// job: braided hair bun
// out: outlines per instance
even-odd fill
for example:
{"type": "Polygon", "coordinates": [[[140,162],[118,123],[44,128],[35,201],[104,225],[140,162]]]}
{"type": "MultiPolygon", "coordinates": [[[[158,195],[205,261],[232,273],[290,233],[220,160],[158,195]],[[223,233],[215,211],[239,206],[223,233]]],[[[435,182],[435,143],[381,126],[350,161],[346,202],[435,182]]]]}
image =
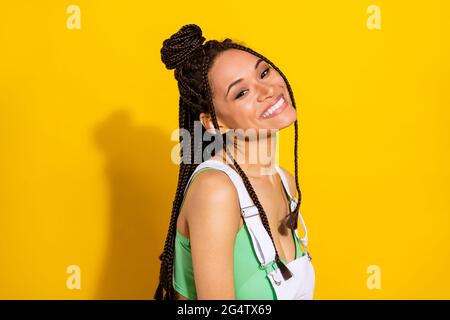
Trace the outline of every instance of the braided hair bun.
{"type": "Polygon", "coordinates": [[[192,53],[202,47],[202,45],[205,39],[202,35],[202,31],[200,27],[194,24],[187,24],[182,27],[168,39],[164,40],[162,49],[161,50],[161,59],[167,69],[175,69],[186,61],[192,53]]]}

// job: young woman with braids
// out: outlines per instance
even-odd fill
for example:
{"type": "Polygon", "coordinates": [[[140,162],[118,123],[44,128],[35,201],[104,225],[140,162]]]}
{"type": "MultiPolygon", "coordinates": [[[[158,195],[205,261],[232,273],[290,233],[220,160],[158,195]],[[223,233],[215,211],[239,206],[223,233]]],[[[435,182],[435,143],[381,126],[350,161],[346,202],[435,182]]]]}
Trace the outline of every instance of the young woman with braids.
{"type": "Polygon", "coordinates": [[[160,258],[161,262],[160,280],[154,299],[312,299],[315,279],[310,257],[306,249],[306,230],[302,219],[305,237],[300,239],[297,232],[301,194],[298,181],[297,156],[297,146],[298,134],[295,104],[290,86],[282,72],[270,61],[260,54],[227,38],[222,42],[211,40],[204,43],[201,29],[197,25],[188,24],[163,42],[161,57],[167,69],[174,69],[180,93],[179,106],[179,128],[188,130],[191,135],[191,142],[187,149],[180,134],[182,160],[167,238],[160,258]],[[276,134],[258,135],[254,138],[235,138],[233,144],[226,143],[225,135],[231,130],[236,129],[261,131],[265,129],[280,130],[293,123],[295,127],[295,177],[275,164],[276,134]],[[202,135],[206,130],[224,144],[209,159],[202,158],[206,144],[200,144],[194,149],[194,126],[201,123],[202,135]],[[269,146],[271,161],[263,163],[260,159],[251,163],[247,161],[253,146],[260,147],[262,142],[269,146]]]}

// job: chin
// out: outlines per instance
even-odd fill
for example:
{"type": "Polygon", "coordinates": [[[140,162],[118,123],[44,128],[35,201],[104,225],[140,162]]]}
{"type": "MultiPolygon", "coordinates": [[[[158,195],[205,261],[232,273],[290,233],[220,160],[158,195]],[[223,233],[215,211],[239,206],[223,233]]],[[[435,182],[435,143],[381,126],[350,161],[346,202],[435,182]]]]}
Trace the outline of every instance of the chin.
{"type": "Polygon", "coordinates": [[[295,122],[295,120],[293,121],[288,123],[284,125],[282,125],[276,129],[281,130],[290,126],[295,122]]]}
{"type": "Polygon", "coordinates": [[[272,119],[270,120],[273,120],[270,125],[271,128],[280,130],[290,126],[291,125],[296,121],[297,117],[297,115],[296,110],[291,107],[290,110],[286,110],[283,113],[272,119]]]}

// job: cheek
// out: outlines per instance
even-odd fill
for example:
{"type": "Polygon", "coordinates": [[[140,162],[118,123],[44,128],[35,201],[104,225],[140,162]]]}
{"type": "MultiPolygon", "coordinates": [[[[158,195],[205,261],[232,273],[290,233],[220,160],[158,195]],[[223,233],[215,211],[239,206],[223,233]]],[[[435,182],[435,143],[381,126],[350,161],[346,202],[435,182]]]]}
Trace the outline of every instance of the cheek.
{"type": "Polygon", "coordinates": [[[255,125],[255,120],[257,116],[257,109],[254,103],[250,102],[245,103],[230,105],[228,110],[224,114],[225,122],[229,128],[238,129],[244,129],[253,128],[255,125]]]}
{"type": "Polygon", "coordinates": [[[235,112],[233,113],[233,117],[236,124],[239,124],[241,128],[244,127],[248,127],[249,122],[251,122],[254,120],[256,113],[256,109],[255,104],[251,102],[240,105],[236,105],[235,108],[235,112]]]}
{"type": "Polygon", "coordinates": [[[229,128],[235,129],[239,128],[248,127],[248,123],[254,119],[255,115],[255,108],[253,104],[249,103],[234,104],[230,103],[220,103],[222,104],[217,104],[215,108],[217,117],[229,128]]]}

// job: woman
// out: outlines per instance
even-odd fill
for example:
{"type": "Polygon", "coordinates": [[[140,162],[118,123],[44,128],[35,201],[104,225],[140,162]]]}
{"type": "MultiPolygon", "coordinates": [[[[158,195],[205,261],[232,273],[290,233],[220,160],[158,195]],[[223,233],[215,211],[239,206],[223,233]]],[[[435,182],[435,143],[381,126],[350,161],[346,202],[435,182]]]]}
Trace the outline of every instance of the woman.
{"type": "Polygon", "coordinates": [[[168,233],[163,252],[160,257],[161,263],[160,283],[155,293],[155,299],[312,299],[315,280],[314,272],[306,246],[306,230],[302,219],[305,237],[298,238],[297,225],[301,195],[297,175],[297,125],[295,104],[290,86],[281,71],[265,57],[246,47],[227,39],[221,42],[214,40],[204,42],[201,29],[197,25],[189,24],[164,41],[160,56],[168,69],[174,69],[180,93],[179,127],[194,135],[195,125],[201,123],[202,133],[210,134],[222,145],[211,153],[210,158],[202,159],[207,150],[205,143],[195,145],[193,137],[188,146],[180,134],[181,160],[178,184],[168,233]],[[288,126],[295,123],[295,177],[275,164],[277,131],[288,126]],[[261,149],[268,149],[268,159],[254,158],[255,150],[261,155],[261,149]],[[231,132],[236,132],[230,144],[227,135],[231,132]]]}

